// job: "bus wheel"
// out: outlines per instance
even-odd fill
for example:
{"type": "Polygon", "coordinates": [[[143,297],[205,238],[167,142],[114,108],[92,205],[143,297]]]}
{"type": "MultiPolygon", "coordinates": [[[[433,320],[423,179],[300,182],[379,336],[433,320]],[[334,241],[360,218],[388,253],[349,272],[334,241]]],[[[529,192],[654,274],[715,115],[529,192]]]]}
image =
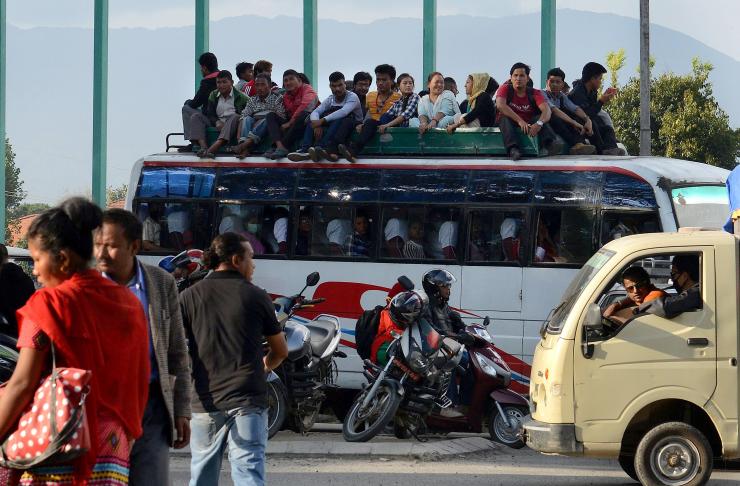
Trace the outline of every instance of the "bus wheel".
{"type": "Polygon", "coordinates": [[[710,444],[702,432],[690,425],[682,422],[666,422],[648,431],[638,444],[635,457],[635,469],[639,480],[643,485],[652,486],[702,486],[709,480],[713,465],[713,452],[710,444]]]}

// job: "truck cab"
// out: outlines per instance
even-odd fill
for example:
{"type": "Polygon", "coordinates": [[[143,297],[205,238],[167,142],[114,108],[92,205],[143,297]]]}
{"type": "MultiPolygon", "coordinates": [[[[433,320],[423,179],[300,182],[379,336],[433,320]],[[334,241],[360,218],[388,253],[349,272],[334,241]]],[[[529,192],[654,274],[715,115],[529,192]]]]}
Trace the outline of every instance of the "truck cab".
{"type": "Polygon", "coordinates": [[[530,383],[531,417],[524,425],[527,446],[542,452],[569,455],[615,457],[629,476],[647,485],[700,485],[709,479],[714,458],[734,459],[740,457],[738,438],[739,378],[737,361],[740,345],[738,329],[738,238],[725,232],[688,229],[675,233],[657,233],[631,236],[615,240],[602,247],[580,270],[544,324],[533,359],[530,383]],[[621,321],[603,317],[608,305],[614,302],[615,293],[625,293],[623,273],[631,267],[643,267],[650,279],[650,288],[665,291],[654,303],[630,306],[621,321]],[[683,261],[693,262],[692,293],[700,292],[695,304],[679,313],[669,312],[689,291],[681,287],[689,277],[676,266],[683,261]]]}

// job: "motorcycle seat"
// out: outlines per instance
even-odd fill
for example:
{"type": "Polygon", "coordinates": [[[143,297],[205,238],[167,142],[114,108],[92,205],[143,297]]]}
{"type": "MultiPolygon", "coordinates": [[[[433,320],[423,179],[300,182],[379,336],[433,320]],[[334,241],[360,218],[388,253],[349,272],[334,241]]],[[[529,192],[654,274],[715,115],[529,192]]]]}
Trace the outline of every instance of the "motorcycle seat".
{"type": "Polygon", "coordinates": [[[310,330],[310,337],[313,353],[316,357],[320,357],[326,350],[336,335],[336,327],[332,322],[320,320],[312,320],[304,325],[310,330]]]}

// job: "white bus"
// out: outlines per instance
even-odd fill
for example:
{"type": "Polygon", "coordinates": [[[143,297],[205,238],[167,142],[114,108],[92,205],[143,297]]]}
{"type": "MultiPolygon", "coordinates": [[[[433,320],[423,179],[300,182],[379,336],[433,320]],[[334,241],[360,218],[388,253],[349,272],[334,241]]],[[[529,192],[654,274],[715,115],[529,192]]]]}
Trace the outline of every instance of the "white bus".
{"type": "Polygon", "coordinates": [[[142,259],[155,264],[162,256],[190,248],[205,248],[220,231],[238,231],[248,235],[257,251],[254,282],[274,295],[289,295],[300,289],[307,273],[318,270],[322,280],[306,297],[328,299],[303,317],[324,313],[337,315],[342,320],[343,346],[349,357],[339,361],[341,386],[358,389],[363,381],[360,359],[353,350],[355,322],[362,310],[383,303],[399,275],[408,275],[418,286],[425,271],[442,267],[457,276],[450,303],[468,320],[490,315],[493,339],[515,372],[515,389],[527,392],[531,359],[542,323],[579,267],[608,240],[633,233],[671,232],[682,226],[722,227],[729,213],[725,184],[729,171],[699,163],[655,157],[554,157],[517,161],[478,157],[430,157],[364,158],[356,164],[274,162],[261,158],[241,162],[230,156],[204,161],[188,155],[167,153],[142,158],[133,167],[126,206],[142,219],[153,218],[160,229],[160,252],[142,253],[142,259]],[[370,229],[352,249],[348,247],[355,221],[364,217],[370,229]]]}

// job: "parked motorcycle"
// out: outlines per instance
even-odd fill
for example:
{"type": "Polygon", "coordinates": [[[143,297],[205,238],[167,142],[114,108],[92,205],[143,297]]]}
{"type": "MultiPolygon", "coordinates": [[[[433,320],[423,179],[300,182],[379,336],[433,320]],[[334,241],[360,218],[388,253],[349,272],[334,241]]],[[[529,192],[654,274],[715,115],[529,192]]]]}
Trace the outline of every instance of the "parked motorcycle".
{"type": "MultiPolygon", "coordinates": [[[[511,379],[511,370],[496,351],[486,327],[490,322],[487,317],[482,325],[470,325],[459,335],[442,337],[423,318],[419,318],[400,334],[396,334],[388,349],[389,362],[383,368],[368,360],[364,361],[365,375],[369,384],[355,401],[343,424],[343,434],[346,441],[361,442],[369,440],[382,431],[393,420],[394,434],[399,438],[418,437],[430,432],[482,432],[484,423],[488,421],[488,431],[492,439],[514,448],[525,446],[518,435],[522,420],[528,413],[528,403],[524,397],[508,389],[511,379]],[[463,370],[458,367],[464,344],[467,348],[475,383],[472,394],[471,406],[462,417],[443,417],[439,412],[452,404],[446,395],[454,369],[463,370]]],[[[404,276],[398,282],[409,291],[414,285],[404,276]]]]}
{"type": "Polygon", "coordinates": [[[326,299],[306,299],[301,295],[310,286],[315,286],[321,277],[317,271],[308,275],[305,286],[297,295],[290,297],[279,297],[274,300],[277,318],[285,334],[288,348],[288,357],[268,377],[268,436],[272,437],[286,425],[292,430],[304,434],[312,428],[329,389],[333,388],[337,372],[333,357],[345,358],[346,354],[337,350],[341,335],[340,320],[334,316],[322,314],[307,322],[297,320],[294,315],[298,310],[308,308],[326,299]]]}

